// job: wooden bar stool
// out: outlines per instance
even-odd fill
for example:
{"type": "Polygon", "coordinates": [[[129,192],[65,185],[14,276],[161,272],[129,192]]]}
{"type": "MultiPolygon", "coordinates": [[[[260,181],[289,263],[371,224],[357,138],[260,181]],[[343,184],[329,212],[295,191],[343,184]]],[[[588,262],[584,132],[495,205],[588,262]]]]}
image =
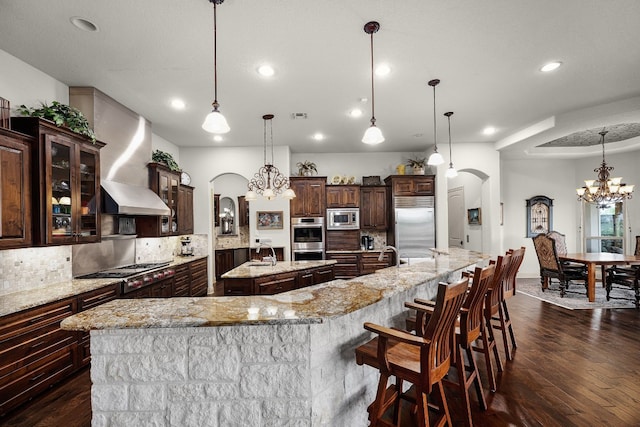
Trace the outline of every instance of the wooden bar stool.
{"type": "Polygon", "coordinates": [[[511,255],[512,259],[503,282],[500,306],[497,316],[492,316],[492,327],[501,331],[504,345],[506,359],[510,361],[513,360],[513,350],[517,349],[517,344],[507,304],[507,300],[515,294],[516,288],[516,277],[523,260],[525,252],[525,246],[518,249],[511,249],[506,253],[511,255]]]}
{"type": "Polygon", "coordinates": [[[465,278],[453,284],[440,283],[433,311],[426,325],[421,325],[423,336],[417,336],[404,331],[384,327],[370,323],[364,323],[364,328],[379,335],[374,339],[356,349],[356,360],[359,365],[366,364],[378,369],[380,374],[376,397],[370,408],[370,416],[371,426],[399,426],[400,420],[399,413],[394,414],[392,423],[383,418],[386,410],[392,406],[398,409],[399,399],[403,398],[414,402],[416,406],[417,423],[419,427],[452,425],[443,386],[442,380],[449,370],[454,342],[454,324],[463,303],[469,280],[465,278]],[[402,381],[413,383],[410,392],[404,393],[402,389],[402,381]],[[396,383],[388,387],[388,381],[392,376],[396,378],[396,383]]]}

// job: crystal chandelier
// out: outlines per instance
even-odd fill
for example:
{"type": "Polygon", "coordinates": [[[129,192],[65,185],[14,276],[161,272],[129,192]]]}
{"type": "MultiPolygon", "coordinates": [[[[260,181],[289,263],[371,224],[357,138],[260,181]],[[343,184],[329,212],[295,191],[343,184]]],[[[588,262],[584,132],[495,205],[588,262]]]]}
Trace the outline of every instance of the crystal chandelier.
{"type": "Polygon", "coordinates": [[[605,208],[613,204],[632,198],[632,193],[635,185],[629,185],[622,183],[622,177],[610,178],[610,173],[614,168],[606,164],[604,142],[607,131],[604,130],[598,133],[601,135],[602,153],[602,162],[600,166],[593,171],[598,173],[598,180],[585,180],[585,186],[577,189],[578,200],[596,205],[600,208],[605,208]]]}
{"type": "Polygon", "coordinates": [[[274,114],[267,114],[262,117],[264,121],[264,166],[261,167],[248,184],[248,190],[245,196],[245,201],[252,201],[257,199],[257,193],[270,200],[274,199],[277,195],[282,193],[282,197],[289,200],[296,197],[295,193],[289,186],[289,178],[281,174],[277,167],[273,166],[273,137],[272,124],[271,120],[274,118],[274,114]],[[267,163],[267,124],[269,122],[271,147],[271,163],[267,163]]]}
{"type": "Polygon", "coordinates": [[[229,132],[230,128],[225,118],[219,110],[219,105],[217,97],[217,11],[217,5],[222,4],[224,0],[209,0],[214,5],[214,35],[213,39],[214,45],[214,100],[212,104],[213,110],[206,117],[202,125],[202,127],[205,131],[216,134],[223,134],[229,132]]]}

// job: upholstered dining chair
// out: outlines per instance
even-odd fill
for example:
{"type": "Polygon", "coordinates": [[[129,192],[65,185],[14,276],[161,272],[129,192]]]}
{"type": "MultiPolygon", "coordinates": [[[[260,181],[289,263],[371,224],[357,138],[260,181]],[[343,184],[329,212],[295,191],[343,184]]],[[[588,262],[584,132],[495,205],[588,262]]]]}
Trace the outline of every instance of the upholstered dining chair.
{"type": "MultiPolygon", "coordinates": [[[[639,287],[640,279],[640,265],[632,265],[628,266],[612,266],[606,270],[606,298],[608,302],[611,298],[610,294],[614,287],[619,287],[613,285],[618,285],[623,288],[630,288],[634,290],[635,296],[635,304],[636,308],[640,308],[640,291],[639,287]]],[[[635,256],[640,256],[640,236],[636,236],[635,256]]]]}
{"type": "Polygon", "coordinates": [[[468,277],[452,284],[439,283],[434,309],[424,327],[423,336],[417,336],[405,331],[388,328],[370,323],[365,323],[363,327],[379,336],[356,349],[356,362],[360,365],[366,364],[378,369],[380,374],[375,401],[369,408],[370,426],[394,425],[399,426],[401,422],[399,411],[395,411],[392,425],[384,417],[386,411],[392,407],[398,409],[400,399],[406,399],[415,404],[417,416],[417,425],[421,427],[452,425],[442,381],[449,370],[453,353],[455,322],[465,297],[468,287],[468,277]],[[403,380],[414,385],[403,393],[403,380]],[[391,377],[396,377],[395,384],[388,386],[388,382],[391,377]]]}
{"type": "MultiPolygon", "coordinates": [[[[547,236],[553,239],[556,247],[556,251],[559,257],[568,253],[566,242],[566,236],[559,232],[554,230],[547,233],[547,236]]],[[[578,263],[567,261],[561,261],[563,266],[563,270],[571,269],[584,270],[586,273],[586,265],[578,263]]]]}
{"type": "Polygon", "coordinates": [[[554,239],[545,234],[539,234],[533,238],[534,247],[539,261],[541,281],[541,287],[544,292],[546,285],[545,281],[552,278],[558,279],[560,286],[560,294],[563,298],[570,281],[583,281],[586,290],[587,286],[587,274],[585,270],[569,268],[565,269],[559,259],[554,239]]]}

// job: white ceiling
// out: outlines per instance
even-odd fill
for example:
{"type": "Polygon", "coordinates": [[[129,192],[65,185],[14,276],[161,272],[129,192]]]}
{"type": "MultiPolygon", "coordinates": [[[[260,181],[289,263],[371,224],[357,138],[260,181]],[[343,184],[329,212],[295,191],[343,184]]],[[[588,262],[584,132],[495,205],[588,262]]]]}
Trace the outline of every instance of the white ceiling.
{"type": "MultiPolygon", "coordinates": [[[[227,0],[218,7],[218,100],[232,130],[218,143],[200,127],[213,99],[213,5],[206,0],[55,0],[0,0],[0,48],[70,86],[93,86],[149,119],[156,134],[180,146],[242,146],[263,144],[262,114],[273,113],[274,145],[289,145],[292,152],[423,151],[433,143],[433,99],[429,79],[442,79],[437,89],[438,142],[447,142],[445,111],[453,111],[452,124],[453,142],[498,142],[500,148],[521,139],[516,132],[547,119],[640,95],[640,0],[538,0],[534,1],[488,0],[437,1],[433,0],[227,0]],[[359,142],[370,118],[370,105],[358,99],[370,97],[369,38],[362,28],[367,21],[379,20],[382,29],[374,35],[375,61],[388,63],[393,71],[387,78],[376,78],[376,119],[387,140],[374,148],[359,142]],[[96,33],[82,32],[69,23],[73,15],[89,19],[100,28],[96,33]],[[255,71],[265,61],[275,66],[276,76],[266,80],[255,71]],[[565,64],[556,72],[544,74],[537,70],[549,60],[560,60],[565,64]],[[183,98],[188,107],[177,113],[168,104],[173,97],[183,98]],[[349,118],[348,111],[360,105],[366,113],[358,119],[349,118]],[[482,129],[490,124],[499,130],[494,136],[483,136],[482,129]],[[301,111],[309,115],[307,120],[291,120],[290,115],[301,111]],[[319,143],[310,136],[319,131],[328,137],[319,143]]],[[[540,144],[564,136],[560,130],[540,144]]],[[[637,115],[629,121],[640,121],[637,115]]]]}

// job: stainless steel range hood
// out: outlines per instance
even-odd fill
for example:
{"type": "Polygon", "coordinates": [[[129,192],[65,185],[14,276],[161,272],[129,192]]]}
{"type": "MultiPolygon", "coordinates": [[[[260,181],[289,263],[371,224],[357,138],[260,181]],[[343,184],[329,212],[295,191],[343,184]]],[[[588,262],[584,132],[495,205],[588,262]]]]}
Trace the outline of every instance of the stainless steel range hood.
{"type": "Polygon", "coordinates": [[[109,214],[132,215],[170,215],[170,210],[160,197],[148,188],[139,186],[131,185],[113,181],[101,180],[101,184],[103,191],[103,208],[105,213],[109,214]]]}

